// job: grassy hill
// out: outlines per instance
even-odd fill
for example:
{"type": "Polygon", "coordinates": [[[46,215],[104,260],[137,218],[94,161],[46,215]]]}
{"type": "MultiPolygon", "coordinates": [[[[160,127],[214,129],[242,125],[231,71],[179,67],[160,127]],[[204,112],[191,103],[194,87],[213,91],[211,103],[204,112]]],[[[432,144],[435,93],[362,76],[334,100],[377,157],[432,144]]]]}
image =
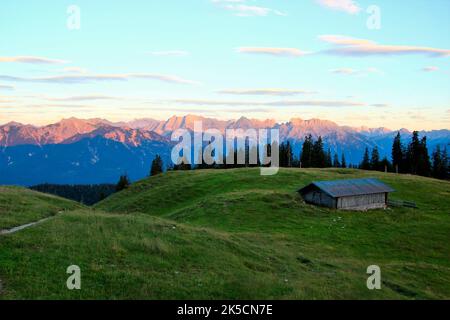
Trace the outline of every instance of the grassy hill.
{"type": "Polygon", "coordinates": [[[0,187],[0,230],[17,226],[36,221],[56,214],[61,211],[72,210],[83,207],[75,202],[58,197],[41,193],[18,187],[0,187]]]}
{"type": "Polygon", "coordinates": [[[143,180],[101,202],[92,209],[82,209],[64,213],[42,224],[16,234],[0,237],[0,280],[3,284],[2,298],[58,298],[203,299],[385,299],[450,299],[450,243],[449,239],[450,229],[450,183],[426,178],[350,170],[283,169],[277,176],[261,177],[258,169],[186,171],[173,172],[143,180]],[[343,212],[304,204],[295,191],[313,180],[370,177],[379,178],[397,190],[393,198],[417,202],[419,209],[396,208],[366,212],[343,212]],[[82,290],[74,292],[65,289],[66,269],[71,264],[80,265],[82,272],[82,290]],[[382,290],[369,291],[366,286],[366,267],[375,264],[381,266],[383,285],[382,290]]]}

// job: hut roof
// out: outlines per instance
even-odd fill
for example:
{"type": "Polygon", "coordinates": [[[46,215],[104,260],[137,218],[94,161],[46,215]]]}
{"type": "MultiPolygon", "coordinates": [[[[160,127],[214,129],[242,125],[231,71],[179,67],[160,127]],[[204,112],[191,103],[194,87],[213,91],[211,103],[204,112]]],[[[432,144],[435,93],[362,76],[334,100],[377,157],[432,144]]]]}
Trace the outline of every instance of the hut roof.
{"type": "Polygon", "coordinates": [[[304,193],[308,191],[311,187],[315,187],[320,189],[324,192],[334,198],[349,196],[353,196],[360,195],[382,193],[387,193],[395,191],[394,189],[383,183],[377,179],[371,178],[367,178],[365,179],[350,179],[346,180],[324,181],[314,181],[309,185],[299,190],[300,193],[304,193]]]}

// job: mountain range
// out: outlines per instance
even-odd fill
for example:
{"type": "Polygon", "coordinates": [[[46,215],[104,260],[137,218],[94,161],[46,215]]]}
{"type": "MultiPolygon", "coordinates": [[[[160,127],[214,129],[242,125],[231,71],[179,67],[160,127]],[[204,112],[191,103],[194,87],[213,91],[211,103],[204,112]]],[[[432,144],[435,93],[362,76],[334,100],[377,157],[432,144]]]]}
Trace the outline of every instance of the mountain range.
{"type": "MultiPolygon", "coordinates": [[[[316,119],[306,120],[296,118],[284,123],[278,123],[274,120],[258,120],[242,117],[236,120],[221,120],[193,115],[174,116],[164,121],[147,118],[124,122],[113,122],[102,119],[64,119],[59,122],[44,126],[36,126],[11,122],[0,126],[0,184],[9,184],[28,185],[40,183],[108,183],[115,182],[120,174],[127,173],[133,181],[147,175],[152,160],[156,154],[161,154],[166,164],[170,161],[170,154],[173,144],[170,140],[172,132],[178,129],[194,130],[194,121],[202,121],[203,129],[217,129],[224,133],[226,129],[274,128],[279,129],[281,141],[289,140],[293,143],[295,153],[299,153],[305,136],[311,133],[314,138],[322,136],[326,149],[330,148],[333,153],[344,153],[349,163],[359,163],[366,148],[378,147],[382,157],[390,157],[393,137],[400,131],[405,142],[410,138],[411,132],[406,129],[392,130],[385,128],[375,128],[340,126],[332,121],[316,119]]],[[[421,131],[420,135],[427,135],[430,152],[438,145],[446,145],[450,143],[450,130],[421,131]]]]}

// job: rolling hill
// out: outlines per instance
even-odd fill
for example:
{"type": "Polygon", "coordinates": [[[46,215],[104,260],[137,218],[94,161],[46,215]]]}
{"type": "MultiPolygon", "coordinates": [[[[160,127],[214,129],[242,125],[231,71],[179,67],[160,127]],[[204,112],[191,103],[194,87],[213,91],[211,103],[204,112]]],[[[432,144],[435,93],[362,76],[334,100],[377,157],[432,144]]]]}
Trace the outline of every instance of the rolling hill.
{"type": "MultiPolygon", "coordinates": [[[[277,176],[261,177],[258,169],[233,169],[229,170],[201,170],[189,172],[171,172],[139,181],[123,192],[115,194],[92,208],[81,208],[60,214],[44,223],[16,234],[0,237],[0,278],[4,286],[0,299],[24,298],[57,299],[316,299],[450,299],[450,262],[448,258],[450,226],[449,182],[419,177],[339,169],[282,169],[277,176]],[[313,180],[365,177],[377,177],[397,189],[392,198],[417,202],[419,209],[395,208],[365,212],[344,212],[306,205],[295,191],[313,180]],[[82,272],[82,291],[70,291],[65,288],[66,268],[73,264],[80,265],[82,272]],[[382,269],[382,290],[369,291],[366,286],[366,268],[374,263],[382,269]]],[[[19,194],[24,190],[16,189],[19,194]]]]}
{"type": "Polygon", "coordinates": [[[75,202],[54,196],[37,192],[31,190],[15,187],[0,187],[0,230],[14,227],[55,215],[60,212],[82,208],[83,206],[75,202]]]}

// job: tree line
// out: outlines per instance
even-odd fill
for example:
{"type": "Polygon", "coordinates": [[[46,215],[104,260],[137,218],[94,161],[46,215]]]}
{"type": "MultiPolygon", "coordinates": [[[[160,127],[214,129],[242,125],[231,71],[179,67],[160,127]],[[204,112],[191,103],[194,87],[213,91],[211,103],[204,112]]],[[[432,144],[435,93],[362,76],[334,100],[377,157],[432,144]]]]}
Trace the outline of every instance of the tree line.
{"type": "Polygon", "coordinates": [[[112,194],[116,191],[116,185],[112,184],[80,185],[68,185],[46,184],[41,184],[39,185],[31,186],[30,189],[40,192],[55,195],[82,203],[86,205],[92,205],[104,199],[112,194]]]}
{"type": "MultiPolygon", "coordinates": [[[[344,152],[332,154],[330,147],[325,151],[324,143],[321,135],[315,141],[311,134],[305,137],[300,154],[296,156],[291,141],[285,141],[279,145],[279,167],[321,168],[358,168],[364,170],[384,171],[389,172],[406,173],[443,179],[449,179],[449,159],[446,147],[437,146],[430,159],[428,151],[426,137],[419,138],[419,134],[416,130],[412,135],[411,142],[404,146],[399,132],[393,141],[391,161],[386,157],[381,158],[379,151],[376,145],[369,153],[369,148],[366,148],[361,161],[358,165],[347,163],[344,152]]],[[[249,160],[249,146],[246,144],[245,160],[244,164],[237,164],[238,153],[235,149],[233,155],[235,163],[207,164],[202,161],[196,165],[189,164],[185,157],[180,164],[168,166],[167,171],[206,169],[223,169],[247,167],[259,167],[265,162],[261,161],[259,149],[250,150],[257,153],[257,164],[251,164],[249,160]]],[[[152,162],[149,175],[153,176],[163,173],[164,164],[162,159],[158,154],[152,162]]],[[[120,179],[116,189],[119,191],[128,186],[129,181],[125,174],[120,179]]],[[[272,148],[277,147],[268,144],[266,152],[270,158],[272,148]]]]}
{"type": "Polygon", "coordinates": [[[427,137],[425,136],[421,138],[419,136],[419,132],[414,131],[409,144],[403,145],[400,133],[395,137],[392,149],[392,164],[396,172],[402,173],[406,173],[424,176],[429,176],[440,179],[449,179],[449,160],[446,146],[441,150],[439,144],[433,152],[430,160],[430,158],[427,146],[427,137]]]}
{"type": "Polygon", "coordinates": [[[431,158],[429,152],[427,145],[427,136],[420,138],[419,132],[414,131],[409,143],[403,144],[400,132],[398,132],[393,142],[392,149],[391,162],[385,157],[381,161],[377,147],[373,148],[370,155],[368,148],[366,148],[362,161],[359,167],[364,170],[374,170],[417,175],[436,178],[445,180],[450,178],[449,172],[450,164],[446,146],[442,149],[438,144],[433,152],[431,158]]]}

